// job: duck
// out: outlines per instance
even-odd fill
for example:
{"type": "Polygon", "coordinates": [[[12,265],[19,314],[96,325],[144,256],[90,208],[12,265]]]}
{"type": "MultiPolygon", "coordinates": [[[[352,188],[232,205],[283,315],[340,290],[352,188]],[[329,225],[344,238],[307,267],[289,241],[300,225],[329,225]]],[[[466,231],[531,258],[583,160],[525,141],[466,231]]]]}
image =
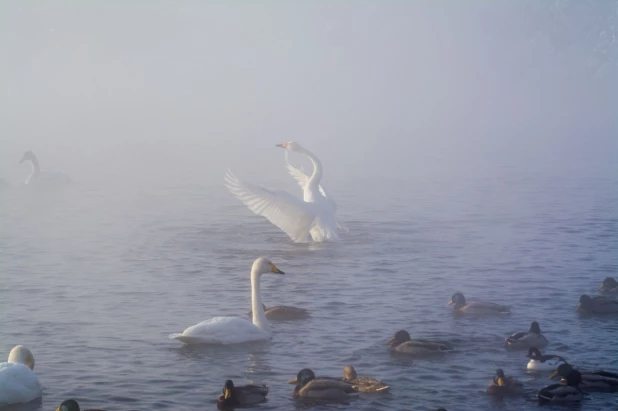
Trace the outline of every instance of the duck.
{"type": "MultiPolygon", "coordinates": [[[[309,317],[309,313],[306,309],[289,306],[276,306],[268,308],[263,304],[262,305],[265,315],[268,320],[275,321],[286,321],[300,319],[305,319],[309,317]]],[[[247,315],[252,316],[252,310],[251,309],[247,315]]]]}
{"type": "Polygon", "coordinates": [[[449,344],[444,342],[419,339],[412,340],[408,332],[404,330],[398,330],[387,342],[391,347],[391,351],[398,353],[413,355],[423,355],[440,353],[452,351],[453,347],[449,344]]]}
{"type": "Polygon", "coordinates": [[[580,297],[578,305],[576,309],[582,312],[592,314],[603,314],[618,313],[618,300],[609,297],[603,296],[597,296],[591,297],[585,294],[580,297]]]}
{"type": "Polygon", "coordinates": [[[224,385],[223,392],[217,399],[217,405],[218,409],[228,409],[243,406],[249,406],[258,404],[266,401],[266,397],[269,390],[266,385],[255,385],[235,386],[232,380],[226,380],[224,385]]]}
{"type": "MultiPolygon", "coordinates": [[[[580,387],[582,380],[581,374],[576,370],[572,369],[568,364],[562,364],[557,369],[565,371],[565,375],[561,383],[547,386],[541,389],[537,393],[537,397],[539,401],[543,402],[564,403],[582,401],[584,394],[580,387]],[[567,373],[566,371],[565,365],[569,367],[569,371],[567,373]]],[[[554,374],[553,374],[549,378],[553,378],[554,374]]]]}
{"type": "Polygon", "coordinates": [[[467,303],[463,293],[456,292],[452,297],[448,305],[454,305],[454,312],[465,314],[505,314],[510,313],[509,307],[493,303],[485,302],[473,302],[467,303]]]}
{"type": "Polygon", "coordinates": [[[101,409],[91,409],[81,410],[81,409],[77,401],[73,399],[69,399],[64,401],[60,404],[56,410],[57,411],[105,411],[101,409]]]}
{"type": "Polygon", "coordinates": [[[272,330],[268,321],[265,316],[261,300],[260,287],[260,281],[263,274],[271,273],[283,275],[285,273],[275,266],[268,258],[260,257],[255,260],[252,266],[251,273],[252,299],[252,322],[240,317],[216,317],[199,323],[187,328],[181,333],[170,334],[168,338],[177,340],[185,344],[235,344],[256,341],[265,341],[272,338],[272,330]]]}
{"type": "Polygon", "coordinates": [[[529,332],[519,332],[514,334],[510,336],[505,339],[506,347],[514,349],[527,349],[532,347],[537,348],[543,347],[548,344],[548,340],[542,335],[538,322],[534,321],[531,324],[529,332]]]}
{"type": "Polygon", "coordinates": [[[523,391],[523,384],[512,377],[506,377],[502,369],[497,369],[495,376],[490,383],[487,388],[486,393],[494,395],[509,395],[518,394],[523,391]]]}
{"type": "Polygon", "coordinates": [[[618,374],[606,371],[586,372],[581,373],[569,364],[562,364],[549,376],[550,380],[559,376],[564,380],[568,380],[570,378],[575,379],[579,378],[580,380],[578,387],[586,391],[590,391],[611,392],[618,391],[618,374]]]}
{"type": "Polygon", "coordinates": [[[299,371],[297,377],[287,382],[290,384],[297,384],[294,390],[294,397],[305,397],[315,399],[338,401],[344,401],[356,397],[359,391],[358,387],[340,379],[327,377],[321,377],[317,378],[311,369],[306,368],[299,371]]]}
{"type": "Polygon", "coordinates": [[[614,278],[610,277],[606,277],[599,288],[599,291],[609,293],[618,293],[618,283],[614,278]]]}
{"type": "Polygon", "coordinates": [[[24,162],[29,161],[31,164],[32,171],[28,178],[25,180],[25,184],[29,185],[38,184],[66,184],[71,183],[71,179],[66,175],[58,171],[40,168],[38,159],[32,151],[28,150],[23,155],[19,163],[20,164],[24,162]]]}
{"type": "Polygon", "coordinates": [[[351,365],[346,365],[344,368],[344,373],[343,380],[352,384],[358,388],[359,392],[364,393],[381,393],[386,392],[391,388],[380,381],[374,378],[370,377],[358,377],[355,368],[351,365]]]}
{"type": "Polygon", "coordinates": [[[530,360],[527,365],[527,370],[546,371],[556,370],[555,369],[562,364],[567,364],[567,360],[562,357],[557,355],[542,355],[540,351],[534,347],[529,348],[527,356],[530,360]]]}
{"type": "Polygon", "coordinates": [[[35,362],[32,352],[26,347],[22,345],[17,345],[10,351],[7,362],[0,363],[0,405],[23,403],[29,402],[42,396],[42,387],[36,375],[33,370],[35,362]]]}

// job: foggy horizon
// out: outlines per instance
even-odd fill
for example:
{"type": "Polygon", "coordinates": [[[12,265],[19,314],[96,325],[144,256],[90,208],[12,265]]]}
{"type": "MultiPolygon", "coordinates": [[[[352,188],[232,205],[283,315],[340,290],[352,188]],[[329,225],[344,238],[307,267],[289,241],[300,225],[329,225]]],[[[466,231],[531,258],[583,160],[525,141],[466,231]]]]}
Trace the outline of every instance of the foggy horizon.
{"type": "MultiPolygon", "coordinates": [[[[521,168],[541,175],[616,170],[616,52],[595,52],[588,43],[552,38],[558,21],[536,2],[350,2],[251,3],[207,2],[160,3],[130,2],[64,2],[28,3],[9,1],[0,6],[1,153],[0,177],[17,185],[29,175],[29,166],[17,164],[24,151],[33,149],[42,166],[64,171],[78,183],[93,181],[156,181],[221,184],[227,166],[243,179],[261,185],[265,179],[286,179],[282,151],[273,145],[295,140],[317,155],[325,166],[325,182],[361,177],[399,179],[410,176],[494,173],[496,169],[521,168]]],[[[599,17],[599,6],[585,15],[572,11],[566,34],[589,34],[590,20],[599,17]]],[[[607,32],[615,16],[596,22],[607,32]]]]}

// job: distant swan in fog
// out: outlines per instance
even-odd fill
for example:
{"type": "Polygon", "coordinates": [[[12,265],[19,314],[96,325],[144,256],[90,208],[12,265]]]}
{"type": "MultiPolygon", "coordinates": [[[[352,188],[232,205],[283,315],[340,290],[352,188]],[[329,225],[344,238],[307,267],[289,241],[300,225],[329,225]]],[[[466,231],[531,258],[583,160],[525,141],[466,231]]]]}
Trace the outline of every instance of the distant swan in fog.
{"type": "Polygon", "coordinates": [[[30,350],[24,346],[18,345],[11,350],[7,362],[0,364],[0,406],[4,405],[29,402],[42,396],[42,392],[41,386],[36,375],[33,370],[35,362],[32,354],[30,350]]]}
{"type": "Polygon", "coordinates": [[[169,338],[178,340],[186,344],[233,344],[254,341],[267,340],[272,337],[272,332],[268,321],[265,316],[261,300],[260,287],[261,275],[267,273],[285,274],[280,270],[267,258],[261,257],[254,261],[251,271],[252,301],[253,323],[239,317],[216,317],[185,329],[182,333],[169,334],[169,338]]]}
{"type": "Polygon", "coordinates": [[[19,163],[20,164],[26,161],[30,161],[32,168],[31,173],[24,183],[26,184],[66,184],[71,182],[71,179],[66,175],[58,171],[45,169],[41,169],[38,160],[32,151],[26,151],[23,155],[19,163]]]}
{"type": "Polygon", "coordinates": [[[287,142],[276,146],[306,155],[315,166],[312,174],[309,178],[300,170],[287,163],[287,169],[300,185],[304,193],[304,202],[286,192],[280,191],[272,191],[241,181],[229,170],[224,178],[227,188],[252,211],[264,217],[287,234],[293,241],[303,243],[308,241],[309,235],[315,242],[330,241],[335,241],[339,239],[337,231],[338,227],[335,215],[336,211],[336,204],[320,184],[322,173],[322,165],[318,158],[295,142],[287,142]]]}

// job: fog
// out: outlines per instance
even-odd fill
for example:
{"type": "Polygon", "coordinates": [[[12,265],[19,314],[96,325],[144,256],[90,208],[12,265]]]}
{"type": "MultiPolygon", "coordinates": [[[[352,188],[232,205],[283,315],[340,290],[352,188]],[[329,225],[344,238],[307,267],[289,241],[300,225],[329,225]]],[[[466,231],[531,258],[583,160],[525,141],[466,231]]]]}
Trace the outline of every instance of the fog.
{"type": "Polygon", "coordinates": [[[31,170],[18,162],[24,150],[33,150],[43,166],[68,173],[75,182],[185,182],[193,184],[221,182],[227,166],[241,178],[258,183],[266,178],[286,180],[282,151],[273,145],[293,139],[323,159],[326,181],[346,181],[357,178],[404,179],[413,175],[482,175],[512,168],[540,175],[589,172],[604,174],[616,169],[616,91],[618,10],[614,1],[396,1],[374,1],[252,2],[196,1],[152,2],[35,2],[5,1],[0,4],[0,177],[13,183],[22,183],[31,170]]]}

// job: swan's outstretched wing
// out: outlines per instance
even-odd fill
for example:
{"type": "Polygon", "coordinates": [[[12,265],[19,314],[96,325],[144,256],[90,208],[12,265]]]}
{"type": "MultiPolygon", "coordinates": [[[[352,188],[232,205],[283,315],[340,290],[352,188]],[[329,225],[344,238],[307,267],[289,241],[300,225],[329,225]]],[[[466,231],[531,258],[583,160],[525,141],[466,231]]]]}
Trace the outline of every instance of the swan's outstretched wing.
{"type": "Polygon", "coordinates": [[[255,185],[241,181],[228,169],[225,178],[225,183],[228,189],[253,212],[264,217],[287,234],[294,242],[307,242],[309,232],[316,218],[316,214],[313,204],[304,202],[283,191],[271,191],[255,185]]]}
{"type": "MultiPolygon", "coordinates": [[[[307,184],[309,177],[305,174],[303,170],[295,167],[290,163],[289,158],[288,151],[285,149],[284,154],[286,163],[286,167],[289,173],[297,182],[304,191],[307,184]]],[[[336,211],[336,204],[332,197],[328,195],[322,184],[319,184],[319,190],[323,197],[327,199],[333,208],[336,211]]]]}

